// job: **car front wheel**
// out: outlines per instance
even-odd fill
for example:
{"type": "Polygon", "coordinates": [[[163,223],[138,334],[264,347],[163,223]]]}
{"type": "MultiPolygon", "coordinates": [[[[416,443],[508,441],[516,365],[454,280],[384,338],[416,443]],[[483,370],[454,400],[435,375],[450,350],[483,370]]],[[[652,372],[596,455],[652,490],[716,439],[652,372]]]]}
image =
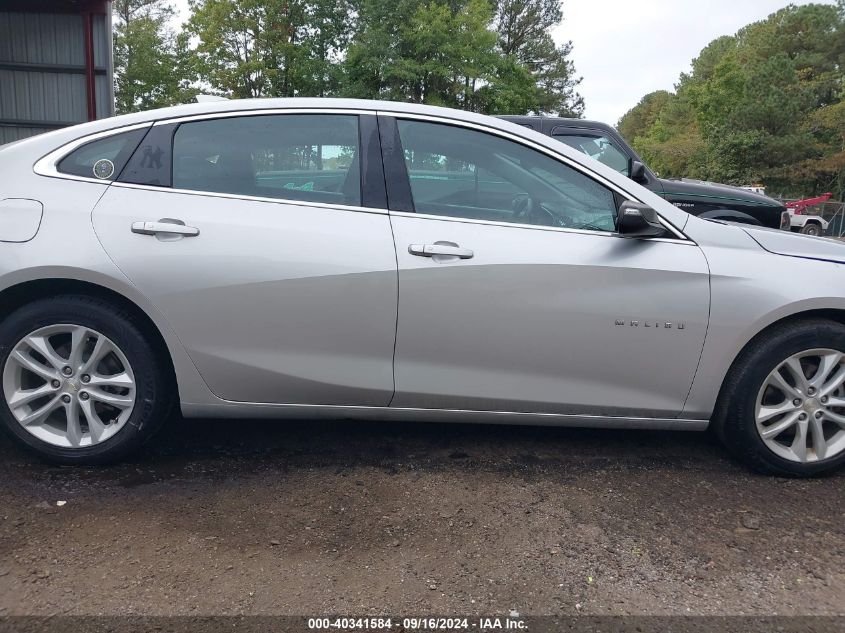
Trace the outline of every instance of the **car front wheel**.
{"type": "Polygon", "coordinates": [[[115,461],[136,448],[156,430],[169,411],[173,392],[155,352],[132,314],[99,298],[75,295],[64,295],[36,301],[15,311],[0,324],[0,361],[4,401],[0,406],[0,420],[14,439],[43,458],[55,463],[92,465],[115,461]]]}
{"type": "Polygon", "coordinates": [[[815,223],[808,223],[800,230],[804,234],[814,236],[820,236],[822,233],[821,226],[815,223]]]}
{"type": "Polygon", "coordinates": [[[833,321],[814,319],[780,325],[756,339],[737,361],[726,379],[721,410],[714,421],[720,436],[730,450],[748,464],[764,472],[787,476],[811,476],[833,470],[845,462],[845,327],[833,321]]]}

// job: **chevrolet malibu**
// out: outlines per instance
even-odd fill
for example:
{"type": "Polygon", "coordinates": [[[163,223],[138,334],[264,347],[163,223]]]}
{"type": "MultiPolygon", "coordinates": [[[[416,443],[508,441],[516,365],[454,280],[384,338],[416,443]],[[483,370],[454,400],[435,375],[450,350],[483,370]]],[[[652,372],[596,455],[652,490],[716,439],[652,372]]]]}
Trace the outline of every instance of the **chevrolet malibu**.
{"type": "Polygon", "coordinates": [[[551,138],[512,123],[465,112],[417,105],[349,100],[297,99],[200,103],[97,121],[0,147],[0,352],[2,425],[17,442],[54,463],[91,464],[117,460],[144,442],[179,409],[185,417],[428,420],[657,429],[715,430],[730,451],[753,467],[773,474],[807,476],[834,469],[845,461],[845,247],[838,242],[691,216],[610,168],[551,138]]]}

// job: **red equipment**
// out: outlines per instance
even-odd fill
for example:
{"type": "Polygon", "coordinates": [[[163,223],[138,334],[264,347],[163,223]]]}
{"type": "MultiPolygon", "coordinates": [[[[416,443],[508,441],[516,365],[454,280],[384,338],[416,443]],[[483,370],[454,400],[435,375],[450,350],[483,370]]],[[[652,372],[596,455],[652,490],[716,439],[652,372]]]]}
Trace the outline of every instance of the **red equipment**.
{"type": "Polygon", "coordinates": [[[825,193],[820,196],[796,201],[788,203],[788,210],[795,215],[801,215],[808,208],[817,204],[823,203],[830,199],[833,193],[825,193]]]}

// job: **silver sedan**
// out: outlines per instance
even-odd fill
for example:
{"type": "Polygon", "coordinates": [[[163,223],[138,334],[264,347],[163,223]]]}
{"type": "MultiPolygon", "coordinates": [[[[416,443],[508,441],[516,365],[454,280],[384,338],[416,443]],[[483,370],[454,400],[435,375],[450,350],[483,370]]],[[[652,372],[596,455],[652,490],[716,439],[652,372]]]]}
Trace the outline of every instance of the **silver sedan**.
{"type": "Polygon", "coordinates": [[[0,367],[2,371],[2,426],[22,445],[55,462],[85,464],[115,461],[137,447],[177,412],[190,416],[468,421],[624,428],[715,430],[733,453],[755,468],[782,475],[814,475],[845,462],[845,246],[835,241],[694,218],[609,168],[556,141],[511,123],[465,112],[417,105],[349,100],[293,99],[201,103],[108,119],[53,132],[0,148],[0,367]]]}

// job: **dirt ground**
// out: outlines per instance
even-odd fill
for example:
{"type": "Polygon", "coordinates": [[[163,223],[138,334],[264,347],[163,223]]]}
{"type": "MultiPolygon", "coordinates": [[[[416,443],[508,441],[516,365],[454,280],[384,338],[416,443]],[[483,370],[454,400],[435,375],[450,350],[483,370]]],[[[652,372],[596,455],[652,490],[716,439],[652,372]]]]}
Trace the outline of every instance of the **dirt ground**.
{"type": "Polygon", "coordinates": [[[4,437],[0,441],[0,616],[64,614],[428,614],[526,614],[845,614],[845,473],[808,482],[755,475],[733,462],[707,434],[419,424],[224,421],[183,421],[133,460],[117,467],[94,470],[48,467],[24,455],[4,437]]]}

